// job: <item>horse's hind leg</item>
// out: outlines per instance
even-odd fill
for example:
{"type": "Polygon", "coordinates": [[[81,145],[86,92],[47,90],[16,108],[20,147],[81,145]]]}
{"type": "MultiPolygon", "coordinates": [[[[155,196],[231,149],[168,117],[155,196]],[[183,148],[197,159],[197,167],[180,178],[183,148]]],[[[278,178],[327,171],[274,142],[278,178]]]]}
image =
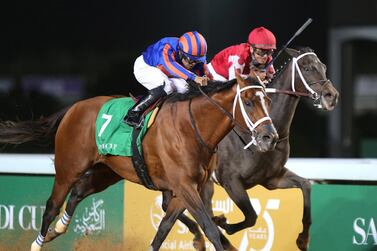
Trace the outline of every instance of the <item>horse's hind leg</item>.
{"type": "Polygon", "coordinates": [[[75,184],[72,189],[65,211],[63,215],[57,222],[54,229],[49,229],[46,237],[44,242],[48,242],[54,239],[60,235],[65,233],[68,228],[71,219],[77,206],[83,199],[92,194],[100,192],[104,190],[111,185],[123,179],[108,167],[100,162],[92,168],[85,172],[75,184]]]}
{"type": "Polygon", "coordinates": [[[266,186],[266,188],[270,189],[285,188],[299,188],[302,190],[304,202],[303,218],[302,221],[303,227],[303,231],[299,235],[296,241],[296,243],[299,249],[305,251],[308,249],[309,239],[309,235],[310,227],[312,222],[311,217],[311,184],[308,180],[297,175],[286,168],[285,169],[285,174],[281,177],[270,180],[266,186]]]}
{"type": "Polygon", "coordinates": [[[60,208],[64,202],[65,199],[73,182],[62,182],[56,177],[55,180],[51,196],[47,201],[45,211],[43,215],[41,230],[36,240],[32,244],[31,251],[37,251],[41,250],[46,235],[48,230],[48,228],[51,223],[55,218],[59,212],[60,208]]]}
{"type": "MultiPolygon", "coordinates": [[[[56,173],[55,180],[53,188],[52,193],[46,204],[46,208],[43,216],[41,230],[37,238],[33,243],[31,247],[31,251],[40,251],[44,242],[49,226],[58,214],[60,209],[63,204],[68,193],[74,184],[86,170],[92,166],[91,160],[86,158],[72,158],[68,160],[60,156],[70,156],[66,151],[65,154],[67,155],[60,154],[57,150],[55,157],[55,167],[56,173]]],[[[77,152],[76,152],[71,155],[76,156],[77,152]]]]}

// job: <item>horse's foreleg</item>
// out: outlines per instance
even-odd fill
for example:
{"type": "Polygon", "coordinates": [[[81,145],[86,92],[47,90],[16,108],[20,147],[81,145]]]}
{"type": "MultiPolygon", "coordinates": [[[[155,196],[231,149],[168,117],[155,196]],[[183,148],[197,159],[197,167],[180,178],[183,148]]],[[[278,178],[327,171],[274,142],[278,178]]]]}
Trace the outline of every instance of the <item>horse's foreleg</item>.
{"type": "MultiPolygon", "coordinates": [[[[214,193],[214,183],[212,180],[208,180],[204,185],[201,191],[200,190],[200,195],[205,206],[207,210],[211,217],[215,216],[214,215],[212,207],[212,200],[214,193]]],[[[237,250],[230,242],[225,236],[222,232],[220,232],[220,236],[222,245],[225,250],[230,251],[235,251],[237,250]]]]}
{"type": "Polygon", "coordinates": [[[184,205],[176,198],[169,195],[170,196],[168,199],[164,200],[163,207],[166,213],[159,225],[158,230],[151,244],[151,247],[153,251],[158,251],[161,246],[163,242],[173,226],[179,215],[181,215],[185,209],[184,205]]]}
{"type": "MultiPolygon", "coordinates": [[[[194,236],[193,245],[196,251],[202,251],[206,250],[205,241],[204,237],[202,233],[199,228],[198,224],[190,218],[184,214],[182,214],[177,218],[187,226],[189,230],[194,236]]],[[[208,181],[201,190],[200,195],[205,206],[207,210],[211,217],[213,216],[212,205],[211,201],[213,196],[214,190],[214,185],[212,181],[208,181]]],[[[230,251],[235,251],[237,250],[221,232],[220,233],[221,242],[224,249],[230,251]]],[[[164,200],[165,202],[165,195],[164,200]]]]}
{"type": "MultiPolygon", "coordinates": [[[[179,220],[187,226],[192,234],[194,234],[193,247],[194,245],[195,250],[200,251],[205,251],[206,249],[205,240],[196,222],[194,221],[184,214],[182,214],[178,217],[178,221],[179,220]]],[[[224,249],[228,251],[237,251],[237,250],[224,235],[220,232],[220,238],[224,249]]]]}
{"type": "Polygon", "coordinates": [[[269,189],[286,188],[299,188],[302,190],[304,203],[303,217],[302,221],[303,227],[303,231],[299,235],[296,241],[297,245],[299,249],[304,251],[308,249],[309,239],[309,235],[310,227],[312,222],[311,217],[311,186],[310,181],[306,179],[299,176],[289,170],[285,168],[285,172],[283,176],[279,178],[271,179],[265,187],[269,189]]]}
{"type": "Polygon", "coordinates": [[[85,198],[90,195],[100,192],[104,190],[111,185],[119,181],[123,178],[118,175],[108,167],[104,164],[100,163],[83,174],[73,187],[64,213],[62,217],[58,221],[53,229],[50,228],[45,239],[45,242],[49,242],[67,231],[70,221],[78,204],[85,198]]]}
{"type": "Polygon", "coordinates": [[[221,227],[229,234],[233,234],[237,232],[246,228],[254,226],[256,222],[257,215],[251,204],[247,193],[242,184],[238,178],[232,178],[227,181],[228,182],[222,185],[228,194],[229,196],[242,212],[245,218],[242,222],[231,224],[226,223],[226,219],[224,216],[220,216],[214,217],[215,222],[221,227]]]}
{"type": "MultiPolygon", "coordinates": [[[[182,213],[178,218],[179,220],[187,226],[190,232],[194,234],[194,239],[193,244],[194,248],[198,251],[205,251],[205,241],[201,232],[196,222],[195,222],[188,217],[184,214],[182,213]]],[[[166,213],[166,211],[171,199],[172,199],[172,195],[170,191],[164,191],[163,194],[163,199],[162,208],[166,213]]]]}
{"type": "Polygon", "coordinates": [[[192,186],[186,185],[187,186],[182,186],[180,190],[176,191],[179,198],[183,202],[185,206],[196,221],[200,226],[204,232],[208,239],[214,246],[217,251],[221,251],[224,250],[223,246],[221,245],[220,232],[216,225],[212,220],[211,216],[207,211],[204,204],[199,195],[198,191],[192,186]]]}

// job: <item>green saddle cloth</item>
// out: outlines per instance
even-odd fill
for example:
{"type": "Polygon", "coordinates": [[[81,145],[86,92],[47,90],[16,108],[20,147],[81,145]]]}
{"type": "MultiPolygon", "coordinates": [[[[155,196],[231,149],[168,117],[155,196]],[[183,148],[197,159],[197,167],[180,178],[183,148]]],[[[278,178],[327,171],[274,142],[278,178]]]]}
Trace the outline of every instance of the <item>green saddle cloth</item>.
{"type": "MultiPolygon", "coordinates": [[[[110,100],[103,105],[98,114],[96,121],[96,142],[99,154],[104,155],[132,156],[132,146],[131,148],[133,127],[129,126],[124,122],[124,118],[130,108],[134,105],[134,101],[128,97],[123,98],[115,98],[110,100]]],[[[141,141],[147,130],[147,124],[152,113],[151,111],[147,115],[144,121],[144,125],[137,140],[137,145],[140,152],[142,152],[141,145],[141,141]]]]}

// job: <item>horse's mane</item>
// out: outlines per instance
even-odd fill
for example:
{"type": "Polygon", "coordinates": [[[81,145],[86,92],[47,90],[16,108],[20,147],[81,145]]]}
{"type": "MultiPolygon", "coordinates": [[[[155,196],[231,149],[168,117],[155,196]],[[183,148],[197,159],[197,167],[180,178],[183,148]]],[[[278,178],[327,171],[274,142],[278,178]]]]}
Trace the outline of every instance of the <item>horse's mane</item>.
{"type": "MultiPolygon", "coordinates": [[[[167,100],[166,102],[174,102],[188,100],[202,95],[198,87],[198,84],[191,80],[188,80],[189,88],[187,92],[183,94],[179,93],[175,93],[170,96],[167,100]]],[[[229,88],[233,86],[237,81],[236,79],[235,79],[224,82],[222,81],[209,80],[207,86],[202,86],[201,89],[202,89],[204,93],[209,94],[218,92],[229,88]]]]}
{"type": "Polygon", "coordinates": [[[302,54],[308,52],[314,52],[314,50],[307,46],[296,46],[292,48],[290,48],[298,51],[301,53],[299,54],[302,54]]]}
{"type": "Polygon", "coordinates": [[[289,53],[289,50],[292,49],[296,50],[301,54],[309,52],[314,52],[314,50],[307,46],[296,46],[292,48],[286,48],[284,51],[284,55],[282,55],[282,59],[283,58],[281,63],[279,63],[275,66],[276,72],[273,79],[272,80],[272,84],[276,78],[277,80],[278,78],[282,72],[284,72],[285,69],[289,64],[292,59],[293,56],[289,53]]]}

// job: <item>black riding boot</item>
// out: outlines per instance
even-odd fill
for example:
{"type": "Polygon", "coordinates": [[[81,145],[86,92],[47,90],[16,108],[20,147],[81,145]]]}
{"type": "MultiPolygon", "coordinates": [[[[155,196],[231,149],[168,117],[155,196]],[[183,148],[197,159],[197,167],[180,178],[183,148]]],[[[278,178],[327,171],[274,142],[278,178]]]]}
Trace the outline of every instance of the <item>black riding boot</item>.
{"type": "Polygon", "coordinates": [[[146,109],[152,105],[154,103],[161,98],[165,97],[167,94],[164,90],[164,85],[153,89],[149,91],[149,94],[141,98],[128,112],[124,120],[128,125],[133,126],[139,127],[141,125],[142,121],[142,115],[146,109]]]}

